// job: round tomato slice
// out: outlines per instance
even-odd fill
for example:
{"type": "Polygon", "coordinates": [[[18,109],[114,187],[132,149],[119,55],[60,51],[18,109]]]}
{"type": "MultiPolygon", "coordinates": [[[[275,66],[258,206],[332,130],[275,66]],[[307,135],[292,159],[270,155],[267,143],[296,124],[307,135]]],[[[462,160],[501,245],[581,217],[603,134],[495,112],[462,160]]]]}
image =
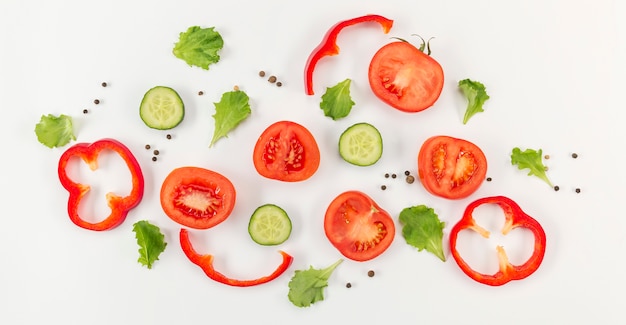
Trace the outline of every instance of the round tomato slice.
{"type": "Polygon", "coordinates": [[[371,60],[368,74],[370,86],[375,95],[385,103],[399,110],[407,112],[418,112],[431,107],[440,96],[444,82],[444,76],[442,67],[437,61],[408,42],[399,41],[387,44],[378,50],[371,60]]]}
{"type": "Polygon", "coordinates": [[[390,215],[382,209],[366,194],[358,191],[347,191],[336,197],[330,204],[325,214],[324,225],[325,234],[334,247],[338,249],[340,253],[351,260],[360,261],[370,260],[382,254],[392,243],[395,235],[395,228],[394,223],[390,215]]]}
{"type": "Polygon", "coordinates": [[[174,221],[184,226],[197,229],[208,229],[224,221],[231,213],[234,207],[236,199],[236,191],[230,180],[220,174],[213,171],[197,167],[181,167],[173,170],[165,179],[160,190],[160,202],[165,213],[174,221]]]}
{"type": "Polygon", "coordinates": [[[418,154],[418,174],[422,184],[431,194],[450,199],[459,199],[467,197],[476,191],[484,181],[487,170],[487,160],[482,150],[476,145],[466,140],[445,136],[434,136],[424,142],[418,154]]]}
{"type": "Polygon", "coordinates": [[[290,121],[280,121],[271,125],[261,134],[256,143],[253,154],[253,159],[254,165],[258,173],[267,178],[288,182],[294,182],[306,180],[312,176],[318,169],[320,162],[320,153],[319,148],[315,139],[308,129],[301,125],[290,121]]]}

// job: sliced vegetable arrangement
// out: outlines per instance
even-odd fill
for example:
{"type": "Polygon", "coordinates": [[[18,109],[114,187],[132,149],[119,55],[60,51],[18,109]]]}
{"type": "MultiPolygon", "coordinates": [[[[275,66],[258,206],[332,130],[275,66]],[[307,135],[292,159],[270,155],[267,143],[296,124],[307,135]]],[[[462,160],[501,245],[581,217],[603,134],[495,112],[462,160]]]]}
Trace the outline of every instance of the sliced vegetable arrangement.
{"type": "MultiPolygon", "coordinates": [[[[503,196],[492,196],[473,201],[449,232],[450,253],[461,270],[472,279],[486,285],[497,286],[528,277],[538,269],[544,257],[546,234],[538,221],[528,215],[512,200],[503,196]],[[496,247],[501,269],[495,274],[488,275],[475,271],[461,256],[457,247],[459,232],[471,229],[488,238],[489,232],[476,223],[472,213],[479,205],[496,204],[503,210],[506,219],[503,235],[517,227],[529,229],[535,237],[533,256],[525,263],[518,266],[511,265],[503,247],[496,247]]],[[[110,230],[123,223],[128,213],[141,202],[145,190],[141,167],[130,150],[118,140],[105,138],[92,143],[77,143],[62,153],[58,165],[60,183],[69,192],[68,213],[71,221],[81,228],[98,231],[110,230]],[[102,221],[90,222],[92,218],[79,215],[78,205],[91,187],[70,179],[67,171],[71,158],[78,157],[93,170],[98,168],[97,157],[106,150],[115,153],[124,160],[132,178],[132,189],[126,197],[110,193],[105,196],[112,213],[102,221]]],[[[229,286],[246,287],[264,284],[277,279],[289,269],[295,258],[278,248],[282,260],[272,273],[253,279],[234,279],[216,270],[213,264],[213,255],[196,252],[190,238],[190,230],[209,233],[230,217],[237,203],[237,190],[229,178],[214,170],[198,166],[182,166],[172,169],[162,182],[159,193],[160,205],[166,216],[181,227],[179,233],[180,248],[190,262],[200,267],[208,278],[229,286]]],[[[435,105],[444,88],[444,69],[430,54],[430,41],[424,41],[417,47],[397,37],[374,53],[368,68],[368,88],[384,103],[404,113],[417,113],[435,105]]],[[[340,255],[353,262],[371,261],[388,251],[394,241],[397,227],[394,218],[369,195],[355,188],[339,194],[328,203],[324,216],[318,216],[326,238],[340,255]]],[[[467,140],[447,135],[433,135],[422,142],[417,158],[417,168],[420,185],[432,196],[457,201],[474,195],[487,179],[488,165],[486,155],[478,145],[467,140]]],[[[315,136],[304,124],[278,119],[263,130],[255,142],[250,163],[261,177],[287,183],[304,182],[315,175],[323,158],[315,136]]],[[[445,263],[444,232],[447,222],[442,222],[432,207],[418,203],[402,209],[397,218],[406,244],[420,251],[426,250],[445,263]]],[[[336,141],[339,155],[345,162],[358,167],[373,166],[383,157],[383,136],[372,123],[360,122],[347,127],[336,141]]],[[[139,116],[145,125],[155,130],[168,130],[178,126],[185,118],[185,104],[175,89],[165,86],[155,86],[145,93],[139,107],[139,116]]],[[[181,34],[172,51],[175,57],[204,70],[219,62],[224,41],[214,27],[191,26],[181,34]]],[[[291,237],[292,228],[299,221],[299,215],[290,217],[284,209],[273,203],[265,203],[250,214],[247,230],[253,242],[259,245],[280,247],[291,237]]],[[[209,148],[221,140],[227,145],[226,137],[252,114],[249,95],[235,86],[234,90],[225,92],[215,104],[214,127],[209,148]]],[[[333,272],[343,262],[343,258],[322,269],[295,270],[289,283],[287,297],[294,306],[306,307],[324,299],[324,291],[333,272]]],[[[322,41],[309,56],[304,69],[306,95],[313,95],[313,76],[316,65],[322,58],[339,54],[337,38],[343,28],[369,22],[378,23],[386,35],[392,27],[394,21],[378,15],[366,15],[339,22],[328,30],[322,41]]],[[[139,263],[150,270],[167,246],[164,233],[147,219],[132,224],[139,249],[139,263]]],[[[43,115],[35,130],[39,142],[50,148],[63,147],[76,138],[70,115],[43,115]]],[[[319,103],[323,114],[334,122],[347,117],[356,104],[351,95],[352,79],[347,79],[327,88],[319,103]]],[[[511,164],[536,176],[552,186],[542,162],[542,151],[515,147],[510,155],[511,164]]],[[[483,83],[465,78],[457,83],[468,102],[462,124],[476,114],[484,111],[483,105],[490,98],[483,83]]],[[[406,170],[407,183],[411,184],[416,179],[406,170]]],[[[276,76],[267,80],[275,84],[276,76]]],[[[410,148],[416,143],[403,143],[410,148]]]]}

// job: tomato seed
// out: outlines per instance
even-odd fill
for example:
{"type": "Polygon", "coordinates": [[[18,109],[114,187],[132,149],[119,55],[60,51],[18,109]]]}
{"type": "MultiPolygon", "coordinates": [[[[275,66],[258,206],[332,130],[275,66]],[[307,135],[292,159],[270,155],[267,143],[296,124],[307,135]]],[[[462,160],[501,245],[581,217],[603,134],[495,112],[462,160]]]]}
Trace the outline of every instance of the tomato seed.
{"type": "Polygon", "coordinates": [[[373,277],[375,274],[376,273],[372,270],[369,270],[367,274],[369,277],[373,277]]]}

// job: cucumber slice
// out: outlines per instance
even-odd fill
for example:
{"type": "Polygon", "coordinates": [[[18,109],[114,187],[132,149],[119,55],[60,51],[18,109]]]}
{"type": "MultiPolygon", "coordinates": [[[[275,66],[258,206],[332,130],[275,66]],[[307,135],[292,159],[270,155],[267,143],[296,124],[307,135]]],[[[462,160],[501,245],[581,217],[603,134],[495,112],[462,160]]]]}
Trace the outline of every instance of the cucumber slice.
{"type": "Polygon", "coordinates": [[[147,126],[154,129],[165,130],[174,128],[183,120],[185,111],[183,101],[175,90],[169,87],[161,86],[156,86],[146,92],[141,102],[140,109],[140,117],[147,126]]]}
{"type": "Polygon", "coordinates": [[[339,141],[339,153],[344,160],[352,164],[360,166],[368,166],[372,165],[378,161],[382,155],[383,148],[383,144],[381,135],[377,128],[368,123],[357,123],[346,129],[341,135],[339,141]]]}
{"type": "Polygon", "coordinates": [[[289,237],[291,233],[292,227],[291,221],[286,212],[281,208],[273,204],[266,204],[257,208],[253,213],[250,219],[248,227],[248,231],[253,241],[258,244],[267,246],[280,244],[286,241],[289,237]]]}

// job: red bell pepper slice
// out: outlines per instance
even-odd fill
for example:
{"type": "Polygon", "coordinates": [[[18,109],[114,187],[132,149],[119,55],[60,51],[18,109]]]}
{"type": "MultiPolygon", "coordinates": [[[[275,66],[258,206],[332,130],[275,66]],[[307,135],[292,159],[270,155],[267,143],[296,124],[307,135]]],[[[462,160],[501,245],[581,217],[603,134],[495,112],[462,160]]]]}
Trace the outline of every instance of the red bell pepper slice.
{"type": "Polygon", "coordinates": [[[228,277],[214,269],[213,264],[213,255],[202,255],[197,253],[191,244],[187,230],[183,228],[180,231],[179,237],[182,250],[191,262],[195,264],[201,268],[209,278],[220,283],[232,286],[241,287],[248,287],[266,283],[275,279],[285,272],[288,268],[293,260],[293,257],[282,251],[278,251],[282,255],[283,261],[270,275],[251,280],[243,280],[233,279],[228,277]]]}
{"type": "Polygon", "coordinates": [[[63,187],[69,192],[68,207],[68,213],[72,222],[78,226],[89,230],[100,231],[111,229],[121,224],[125,219],[129,210],[137,206],[143,197],[144,187],[144,178],[139,164],[129,149],[117,140],[111,139],[102,139],[92,143],[78,143],[69,148],[61,155],[58,166],[58,176],[63,187]],[[128,196],[121,197],[113,193],[107,193],[106,197],[108,205],[112,212],[102,221],[94,223],[85,220],[79,216],[78,207],[81,200],[90,189],[89,185],[77,183],[71,180],[66,171],[69,160],[73,157],[78,157],[88,164],[91,170],[96,170],[98,167],[98,157],[101,152],[107,150],[111,150],[118,154],[125,162],[130,171],[132,179],[132,188],[128,196]]]}
{"type": "Polygon", "coordinates": [[[474,280],[487,285],[498,286],[505,284],[513,280],[520,280],[526,278],[537,270],[542,262],[545,253],[546,245],[546,236],[544,231],[540,224],[530,216],[523,212],[519,205],[509,198],[502,196],[496,196],[479,199],[469,204],[461,220],[451,229],[450,236],[450,246],[452,255],[455,260],[463,272],[474,280]],[[501,233],[505,235],[514,228],[521,227],[530,230],[534,236],[535,240],[533,254],[526,262],[521,265],[514,265],[510,263],[503,247],[499,246],[496,248],[499,260],[499,271],[492,275],[483,274],[472,269],[462,258],[456,248],[457,236],[459,232],[465,229],[470,229],[477,232],[487,239],[490,232],[476,224],[472,214],[475,208],[484,204],[496,204],[504,211],[505,219],[505,223],[501,233]]]}
{"type": "Polygon", "coordinates": [[[336,43],[338,35],[343,28],[360,23],[367,22],[377,22],[382,26],[384,33],[388,33],[393,25],[393,20],[391,20],[379,15],[366,15],[339,22],[334,25],[328,30],[320,44],[313,50],[308,59],[305,68],[305,90],[307,95],[313,95],[313,73],[318,62],[322,57],[337,55],[339,52],[339,48],[336,43]]]}

